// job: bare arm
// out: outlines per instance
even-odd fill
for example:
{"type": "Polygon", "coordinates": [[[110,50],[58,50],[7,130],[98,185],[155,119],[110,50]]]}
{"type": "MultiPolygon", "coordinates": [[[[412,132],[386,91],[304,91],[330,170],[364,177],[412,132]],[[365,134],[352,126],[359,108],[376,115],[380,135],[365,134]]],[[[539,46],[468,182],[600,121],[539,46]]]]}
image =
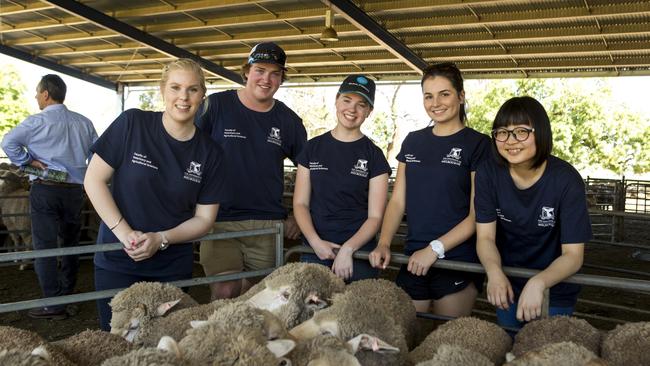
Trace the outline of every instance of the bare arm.
{"type": "Polygon", "coordinates": [[[562,244],[562,254],[557,258],[545,269],[529,279],[521,293],[518,304],[517,313],[517,319],[522,320],[529,321],[541,316],[543,297],[543,293],[545,289],[550,288],[574,274],[580,269],[583,263],[584,253],[584,243],[576,243],[574,244],[562,244]]]}
{"type": "Polygon", "coordinates": [[[310,211],[311,186],[309,169],[299,164],[296,175],[296,180],[293,199],[293,206],[294,216],[299,227],[305,237],[314,250],[316,254],[321,260],[328,259],[335,259],[335,255],[332,249],[340,247],[340,245],[322,240],[319,236],[314,227],[310,211]]]}
{"type": "Polygon", "coordinates": [[[486,272],[488,278],[487,291],[487,297],[489,302],[500,309],[508,309],[510,304],[514,302],[514,295],[511,284],[503,272],[501,262],[501,257],[496,245],[496,221],[488,223],[476,223],[477,241],[477,254],[486,272]]]}
{"type": "Polygon", "coordinates": [[[356,233],[342,245],[332,267],[334,273],[346,279],[351,277],[353,273],[353,261],[352,254],[364,245],[374,237],[379,229],[386,205],[388,186],[388,173],[371,178],[369,184],[368,207],[368,217],[356,233]]]}
{"type": "Polygon", "coordinates": [[[400,161],[397,171],[396,180],[382,223],[379,241],[376,249],[370,254],[369,259],[370,263],[373,267],[385,269],[388,265],[390,261],[390,247],[392,240],[400,225],[405,211],[406,189],[406,180],[405,173],[406,165],[400,161]]]}

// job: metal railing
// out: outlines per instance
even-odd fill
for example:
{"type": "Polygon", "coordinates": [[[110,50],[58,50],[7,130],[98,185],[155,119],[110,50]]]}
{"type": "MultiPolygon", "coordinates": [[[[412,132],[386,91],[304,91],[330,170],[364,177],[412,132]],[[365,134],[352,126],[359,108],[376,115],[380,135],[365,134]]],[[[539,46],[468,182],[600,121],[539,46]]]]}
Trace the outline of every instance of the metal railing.
{"type": "MultiPolygon", "coordinates": [[[[284,234],[282,224],[278,223],[274,228],[269,228],[234,232],[210,234],[195,240],[217,240],[274,234],[275,236],[276,256],[275,267],[262,270],[204,277],[175,281],[169,283],[179,287],[188,287],[216,282],[220,282],[244,278],[264,276],[283,264],[283,238],[284,234]]],[[[45,298],[0,304],[0,313],[23,310],[34,308],[67,304],[112,297],[124,288],[89,292],[55,297],[45,298]]],[[[0,263],[28,259],[83,254],[121,250],[124,248],[121,243],[108,243],[110,244],[89,245],[22,252],[0,253],[0,263]]]]}

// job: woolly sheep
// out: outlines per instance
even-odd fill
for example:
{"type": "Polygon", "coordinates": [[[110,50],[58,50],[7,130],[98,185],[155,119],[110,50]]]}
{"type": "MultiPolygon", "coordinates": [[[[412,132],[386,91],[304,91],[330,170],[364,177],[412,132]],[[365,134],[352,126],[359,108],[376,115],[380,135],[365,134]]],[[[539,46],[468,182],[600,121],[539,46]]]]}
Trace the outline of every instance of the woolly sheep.
{"type": "Polygon", "coordinates": [[[5,349],[0,351],[0,365],[23,366],[55,366],[49,359],[49,354],[41,355],[42,348],[38,348],[31,352],[15,350],[16,349],[9,350],[5,349]]]}
{"type": "Polygon", "coordinates": [[[282,357],[294,348],[295,342],[290,339],[280,320],[268,311],[256,308],[244,303],[230,304],[217,310],[206,322],[194,323],[195,328],[188,330],[186,335],[179,343],[179,349],[184,350],[192,350],[184,356],[190,361],[197,364],[236,365],[286,365],[290,363],[282,357]]]}
{"type": "Polygon", "coordinates": [[[569,342],[573,342],[586,348],[595,354],[599,354],[600,343],[601,339],[601,332],[589,324],[587,321],[573,317],[561,316],[556,316],[548,318],[532,321],[528,323],[516,334],[512,352],[515,357],[519,357],[526,352],[543,346],[550,343],[569,342]]]}
{"type": "Polygon", "coordinates": [[[338,337],[344,341],[348,341],[363,334],[362,340],[370,346],[364,347],[355,354],[361,365],[399,365],[403,364],[408,349],[405,337],[401,326],[394,320],[394,316],[378,303],[371,302],[352,291],[347,291],[333,296],[333,304],[329,307],[316,312],[312,318],[292,329],[290,333],[300,340],[310,339],[322,334],[330,334],[338,337]]]}
{"type": "Polygon", "coordinates": [[[440,326],[426,337],[419,346],[409,353],[408,357],[409,365],[413,365],[428,360],[432,354],[436,353],[437,348],[444,344],[456,346],[475,351],[485,356],[493,363],[500,364],[504,362],[505,356],[512,344],[511,338],[505,331],[495,324],[490,322],[473,317],[462,317],[447,322],[440,326]]]}
{"type": "Polygon", "coordinates": [[[67,338],[59,341],[51,343],[56,347],[70,360],[80,366],[91,366],[98,365],[108,358],[125,354],[131,351],[131,344],[120,336],[99,330],[86,330],[67,338]]]}
{"type": "Polygon", "coordinates": [[[267,310],[279,317],[287,328],[291,328],[310,318],[317,310],[327,307],[333,294],[344,291],[345,287],[344,281],[332,273],[331,269],[323,265],[311,263],[290,263],[276,269],[262,281],[253,287],[249,291],[238,298],[239,301],[246,301],[258,308],[267,310]]]}
{"type": "Polygon", "coordinates": [[[178,287],[168,284],[156,282],[138,282],[117,293],[110,302],[112,310],[111,333],[116,334],[135,344],[143,344],[141,339],[147,337],[147,330],[151,329],[148,323],[153,319],[164,316],[174,311],[198,305],[198,303],[178,287]]]}
{"type": "Polygon", "coordinates": [[[384,309],[390,316],[394,318],[401,327],[405,336],[410,349],[413,344],[417,327],[417,313],[410,296],[393,282],[382,279],[367,279],[354,282],[347,286],[345,291],[350,291],[364,298],[369,302],[375,303],[384,309]]]}
{"type": "Polygon", "coordinates": [[[134,366],[191,366],[192,364],[183,357],[175,341],[169,337],[162,337],[156,348],[148,347],[140,348],[132,351],[124,355],[110,358],[103,362],[100,366],[121,366],[125,365],[134,366]]]}
{"type": "Polygon", "coordinates": [[[432,358],[430,360],[418,363],[417,366],[465,366],[469,365],[476,366],[494,366],[494,363],[490,361],[487,357],[480,353],[464,348],[447,344],[443,344],[436,348],[432,358]]]}
{"type": "Polygon", "coordinates": [[[47,355],[47,358],[54,364],[58,366],[74,366],[74,363],[69,360],[60,350],[46,341],[36,333],[30,331],[8,326],[0,326],[0,338],[2,341],[2,349],[6,349],[14,351],[25,352],[31,352],[40,347],[40,355],[47,355]]]}
{"type": "Polygon", "coordinates": [[[505,366],[608,366],[605,362],[596,356],[593,352],[582,346],[572,342],[560,342],[556,343],[547,344],[539,348],[527,352],[522,356],[506,364],[505,366]]]}
{"type": "Polygon", "coordinates": [[[617,326],[616,328],[608,332],[603,338],[601,355],[606,362],[611,366],[646,365],[650,365],[650,322],[637,322],[617,326]]]}
{"type": "Polygon", "coordinates": [[[330,335],[321,335],[311,339],[299,342],[289,355],[292,362],[292,366],[329,366],[333,365],[340,366],[362,366],[354,355],[355,351],[350,342],[343,342],[340,338],[330,335]]]}

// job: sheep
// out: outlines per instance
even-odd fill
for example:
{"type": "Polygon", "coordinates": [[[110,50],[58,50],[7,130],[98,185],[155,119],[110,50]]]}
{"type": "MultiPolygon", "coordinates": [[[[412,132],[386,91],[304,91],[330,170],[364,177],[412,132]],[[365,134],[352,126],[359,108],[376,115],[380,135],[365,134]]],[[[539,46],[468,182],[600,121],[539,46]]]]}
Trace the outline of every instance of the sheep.
{"type": "Polygon", "coordinates": [[[63,366],[74,366],[74,363],[67,358],[58,348],[50,344],[36,333],[30,331],[8,326],[0,326],[0,338],[2,341],[2,348],[14,351],[25,352],[31,352],[39,348],[41,355],[47,355],[47,357],[53,364],[63,366]]]}
{"type": "Polygon", "coordinates": [[[131,344],[120,336],[99,330],[87,330],[65,339],[51,343],[56,347],[70,360],[80,366],[91,366],[98,365],[108,358],[125,354],[131,350],[131,344]]]}
{"type": "Polygon", "coordinates": [[[583,346],[595,354],[599,354],[600,343],[601,339],[601,332],[592,326],[586,320],[565,316],[556,316],[533,321],[526,324],[518,333],[515,337],[515,341],[512,349],[512,353],[515,357],[519,357],[528,351],[538,348],[547,344],[567,341],[576,343],[583,346]]]}
{"type": "Polygon", "coordinates": [[[282,357],[294,348],[295,342],[289,338],[288,333],[279,319],[266,310],[258,309],[244,303],[230,304],[219,309],[205,322],[193,322],[195,328],[188,330],[186,336],[178,343],[180,350],[193,350],[184,356],[191,362],[197,364],[236,365],[285,365],[289,362],[282,357]]]}
{"type": "Polygon", "coordinates": [[[330,334],[336,336],[345,341],[349,341],[356,337],[361,336],[360,341],[369,346],[363,347],[355,354],[361,365],[400,365],[404,363],[408,349],[402,326],[395,321],[394,314],[390,314],[381,304],[372,302],[359,295],[354,291],[346,291],[346,292],[334,295],[333,302],[331,306],[316,312],[312,318],[291,329],[290,333],[300,340],[310,339],[322,334],[330,334]]]}
{"type": "Polygon", "coordinates": [[[379,305],[389,314],[393,317],[401,328],[405,336],[410,349],[413,344],[417,327],[417,313],[410,296],[393,282],[382,279],[368,279],[354,282],[347,286],[345,291],[350,291],[364,298],[368,301],[379,305]]]}
{"type": "Polygon", "coordinates": [[[430,360],[418,363],[417,366],[464,366],[468,365],[477,366],[494,366],[494,363],[490,361],[487,357],[482,354],[462,347],[447,344],[443,344],[436,348],[432,358],[430,360]]]}
{"type": "Polygon", "coordinates": [[[330,335],[321,335],[311,339],[299,342],[289,356],[292,362],[292,366],[328,366],[332,365],[341,366],[362,366],[353,354],[357,351],[353,349],[353,342],[343,342],[340,338],[330,335]]]}
{"type": "Polygon", "coordinates": [[[631,365],[650,365],[650,352],[647,351],[650,349],[650,322],[636,322],[618,326],[604,335],[602,345],[602,357],[610,366],[631,365]]]}
{"type": "Polygon", "coordinates": [[[153,319],[164,316],[174,311],[198,305],[198,303],[178,287],[168,284],[156,282],[138,282],[119,292],[111,299],[110,304],[112,310],[111,327],[111,333],[116,334],[135,344],[142,344],[141,338],[146,338],[146,330],[153,328],[148,324],[153,319]]]}
{"type": "MultiPolygon", "coordinates": [[[[608,365],[601,359],[597,357],[594,353],[583,346],[572,342],[559,342],[557,343],[551,343],[527,352],[523,355],[504,365],[507,366],[601,366],[608,365]]],[[[632,363],[635,365],[642,365],[640,364],[632,363]]]]}
{"type": "Polygon", "coordinates": [[[236,300],[247,301],[258,308],[268,310],[280,318],[287,328],[291,328],[310,318],[317,310],[327,307],[333,294],[344,291],[345,287],[344,281],[332,273],[328,267],[319,264],[309,263],[289,263],[277,269],[236,300]]]}
{"type": "Polygon", "coordinates": [[[164,336],[159,342],[156,348],[148,347],[136,349],[124,355],[112,357],[104,361],[100,366],[124,366],[122,365],[137,366],[191,366],[192,364],[184,358],[175,341],[170,337],[164,336]]]}
{"type": "Polygon", "coordinates": [[[48,353],[43,353],[43,347],[39,347],[32,352],[26,351],[21,351],[13,349],[9,350],[5,349],[0,351],[0,365],[25,366],[56,366],[50,361],[48,353]]]}
{"type": "Polygon", "coordinates": [[[150,283],[140,283],[118,293],[111,301],[113,312],[111,323],[111,332],[125,337],[134,344],[153,347],[163,335],[168,335],[175,339],[182,339],[190,326],[191,321],[204,320],[220,307],[232,303],[241,303],[247,301],[254,306],[271,311],[281,319],[287,328],[309,318],[315,311],[328,305],[328,300],[334,292],[342,292],[345,287],[344,281],[334,275],[328,268],[318,264],[304,263],[291,263],[278,268],[244,294],[235,299],[225,299],[202,305],[173,306],[174,311],[169,313],[148,311],[179,297],[178,289],[150,283]]]}
{"type": "Polygon", "coordinates": [[[475,351],[487,357],[492,363],[501,364],[505,360],[505,356],[512,344],[510,336],[501,328],[493,323],[473,317],[462,317],[447,322],[432,332],[423,340],[419,346],[409,353],[408,358],[409,365],[413,365],[428,360],[431,354],[435,353],[438,347],[444,344],[456,346],[475,351]]]}

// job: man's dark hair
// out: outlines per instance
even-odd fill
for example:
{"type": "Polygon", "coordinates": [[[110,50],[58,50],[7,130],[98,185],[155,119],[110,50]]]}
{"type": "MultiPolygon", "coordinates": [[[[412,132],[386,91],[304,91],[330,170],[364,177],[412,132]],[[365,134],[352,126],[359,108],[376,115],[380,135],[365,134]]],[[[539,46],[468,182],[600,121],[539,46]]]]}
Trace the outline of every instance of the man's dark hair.
{"type": "Polygon", "coordinates": [[[61,103],[63,103],[65,99],[67,88],[65,83],[62,78],[57,75],[53,74],[48,74],[43,76],[39,83],[37,88],[39,92],[48,91],[49,97],[55,101],[61,103]]]}

